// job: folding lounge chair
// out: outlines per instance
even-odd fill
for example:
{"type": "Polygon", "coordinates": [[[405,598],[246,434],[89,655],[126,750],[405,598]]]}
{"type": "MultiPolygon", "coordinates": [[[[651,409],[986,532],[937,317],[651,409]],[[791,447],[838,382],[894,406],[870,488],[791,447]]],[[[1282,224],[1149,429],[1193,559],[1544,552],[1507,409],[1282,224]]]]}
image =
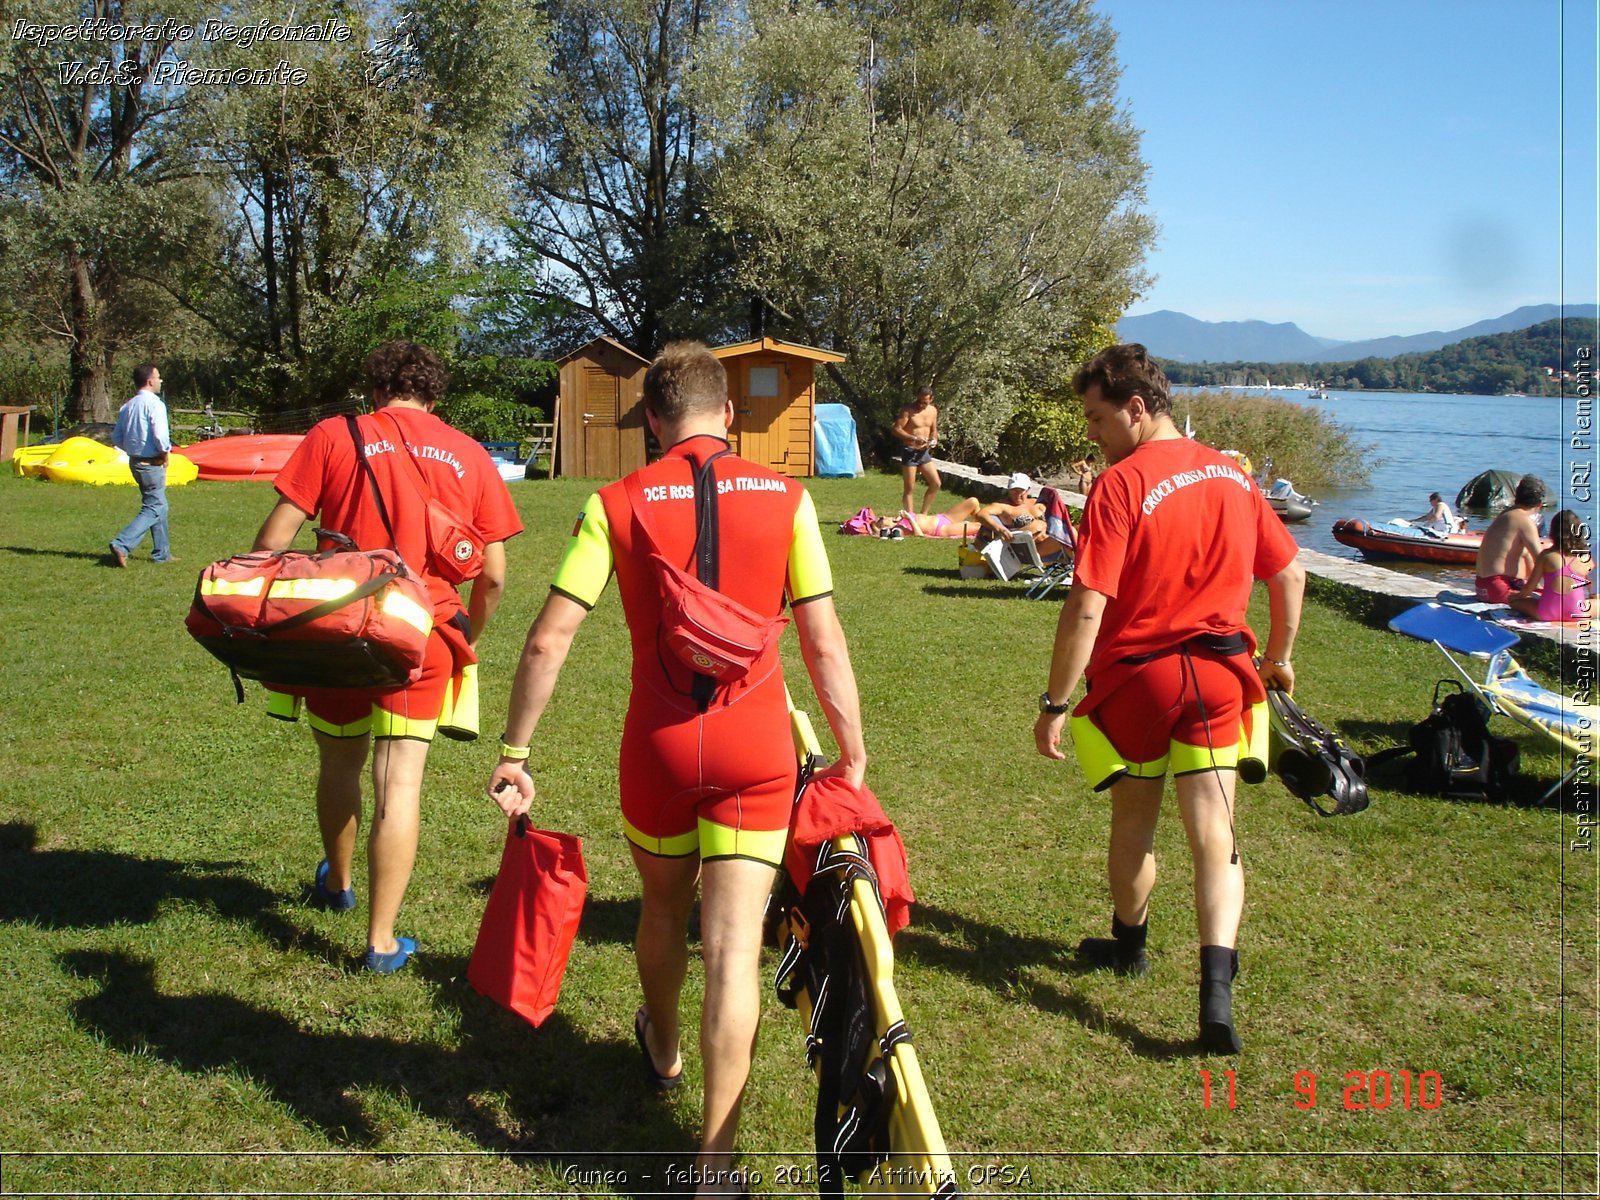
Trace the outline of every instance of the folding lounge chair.
{"type": "MultiPolygon", "coordinates": [[[[816,1123],[819,1196],[843,1196],[843,1175],[857,1176],[862,1193],[948,1198],[961,1195],[894,986],[892,944],[876,876],[862,838],[852,832],[822,844],[803,904],[794,900],[794,885],[785,873],[773,902],[783,959],[776,972],[779,995],[799,1010],[807,1025],[806,1052],[819,1084],[819,1110],[816,1123]],[[840,949],[839,936],[854,941],[845,956],[860,964],[860,971],[818,976],[817,964],[805,962],[810,950],[840,949]],[[864,1061],[842,1081],[837,1077],[839,1052],[828,1039],[847,1038],[852,1031],[861,1036],[864,1061]],[[823,1097],[836,1097],[837,1105],[825,1104],[823,1097]]],[[[825,763],[807,715],[790,703],[792,735],[802,768],[799,789],[803,792],[811,774],[825,763]]]]}
{"type": "Polygon", "coordinates": [[[1073,563],[1077,544],[1076,533],[1065,498],[1054,487],[1041,487],[1038,500],[1045,505],[1046,534],[1065,548],[1046,559],[1041,559],[1033,538],[1028,538],[1029,546],[1040,576],[1031,585],[1025,594],[1029,599],[1041,599],[1057,586],[1070,586],[1073,578],[1073,563]]]}
{"type": "Polygon", "coordinates": [[[1552,739],[1573,757],[1561,756],[1568,769],[1538,801],[1544,804],[1582,770],[1592,782],[1597,752],[1600,748],[1600,705],[1581,703],[1536,683],[1510,654],[1510,648],[1520,640],[1517,632],[1492,624],[1458,609],[1428,602],[1406,611],[1389,622],[1390,629],[1434,644],[1468,684],[1492,710],[1552,739]],[[1474,678],[1449,651],[1489,658],[1483,680],[1474,678]]]}

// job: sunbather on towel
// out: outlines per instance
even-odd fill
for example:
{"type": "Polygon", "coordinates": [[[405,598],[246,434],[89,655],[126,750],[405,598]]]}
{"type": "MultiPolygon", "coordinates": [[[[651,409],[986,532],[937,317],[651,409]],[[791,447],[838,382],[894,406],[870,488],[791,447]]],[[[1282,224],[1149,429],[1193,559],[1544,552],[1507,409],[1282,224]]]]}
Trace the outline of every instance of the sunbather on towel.
{"type": "Polygon", "coordinates": [[[975,497],[966,497],[943,513],[937,514],[917,513],[902,509],[897,517],[879,517],[876,524],[880,533],[897,529],[907,536],[964,538],[977,531],[974,521],[982,506],[975,497]]]}
{"type": "Polygon", "coordinates": [[[1564,622],[1580,620],[1588,616],[1591,610],[1589,577],[1594,565],[1584,533],[1582,520],[1572,510],[1561,510],[1549,523],[1553,547],[1540,555],[1528,583],[1507,601],[1513,609],[1542,622],[1564,622]]]}

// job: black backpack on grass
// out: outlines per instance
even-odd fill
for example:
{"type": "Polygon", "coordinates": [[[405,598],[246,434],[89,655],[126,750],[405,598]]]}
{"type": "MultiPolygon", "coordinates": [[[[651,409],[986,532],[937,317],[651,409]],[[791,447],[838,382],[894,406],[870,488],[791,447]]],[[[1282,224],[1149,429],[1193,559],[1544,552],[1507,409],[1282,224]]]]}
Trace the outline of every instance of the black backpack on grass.
{"type": "Polygon", "coordinates": [[[1415,755],[1408,769],[1408,785],[1411,792],[1454,798],[1500,800],[1507,796],[1519,763],[1520,749],[1514,740],[1490,734],[1488,727],[1490,711],[1485,702],[1454,679],[1441,679],[1435,686],[1431,713],[1411,728],[1408,746],[1385,750],[1371,760],[1375,763],[1409,754],[1415,755]],[[1455,690],[1441,696],[1447,685],[1455,690]]]}

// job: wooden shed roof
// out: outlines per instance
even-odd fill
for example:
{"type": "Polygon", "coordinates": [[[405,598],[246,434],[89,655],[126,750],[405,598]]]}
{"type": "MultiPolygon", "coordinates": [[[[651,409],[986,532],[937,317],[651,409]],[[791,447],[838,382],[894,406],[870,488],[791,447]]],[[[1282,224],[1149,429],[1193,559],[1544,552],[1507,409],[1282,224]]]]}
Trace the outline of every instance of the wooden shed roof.
{"type": "Polygon", "coordinates": [[[555,361],[557,366],[561,365],[581,355],[597,344],[604,343],[636,359],[642,363],[649,363],[648,359],[640,355],[625,345],[607,336],[602,335],[593,339],[574,349],[555,361]]]}
{"type": "Polygon", "coordinates": [[[712,352],[719,360],[758,352],[769,351],[784,353],[817,362],[833,363],[846,361],[847,356],[830,351],[797,343],[787,342],[769,337],[725,346],[712,348],[712,352]]]}

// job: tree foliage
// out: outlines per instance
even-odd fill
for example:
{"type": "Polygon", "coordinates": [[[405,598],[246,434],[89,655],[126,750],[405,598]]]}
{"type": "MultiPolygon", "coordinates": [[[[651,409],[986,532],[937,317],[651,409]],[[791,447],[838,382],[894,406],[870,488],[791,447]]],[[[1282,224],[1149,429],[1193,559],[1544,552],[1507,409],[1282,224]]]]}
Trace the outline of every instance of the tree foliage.
{"type": "Polygon", "coordinates": [[[69,86],[56,66],[62,47],[13,35],[0,52],[0,339],[29,350],[65,344],[81,415],[108,415],[106,375],[120,354],[175,362],[169,380],[194,398],[285,409],[346,399],[373,338],[403,334],[437,342],[485,395],[515,399],[539,386],[509,362],[603,332],[646,354],[674,336],[727,340],[764,321],[765,331],[849,355],[822,385],[853,402],[864,425],[879,430],[918,381],[938,382],[946,446],[991,451],[1020,405],[1057,395],[1072,363],[1095,347],[1143,282],[1139,264],[1154,230],[1138,210],[1144,180],[1136,133],[1117,104],[1114,36],[1085,0],[681,0],[413,0],[233,0],[220,7],[179,0],[157,14],[141,0],[37,0],[39,22],[113,21],[338,28],[335,40],[164,35],[148,40],[101,38],[110,72],[69,86]],[[280,74],[237,86],[166,70],[181,65],[222,72],[282,65],[280,74]]]}
{"type": "Polygon", "coordinates": [[[291,54],[305,81],[280,88],[239,89],[220,97],[210,110],[220,200],[229,213],[225,243],[202,277],[184,281],[181,290],[219,331],[228,331],[239,354],[257,365],[256,378],[278,389],[282,403],[331,398],[355,371],[376,323],[393,336],[433,337],[448,326],[444,349],[454,345],[460,313],[451,313],[459,293],[441,292],[438,282],[449,277],[469,288],[478,278],[466,270],[471,230],[493,224],[505,211],[504,137],[511,121],[542,68],[541,26],[533,10],[511,0],[418,0],[397,23],[384,24],[387,7],[369,0],[364,6],[340,2],[323,11],[270,5],[271,19],[307,21],[335,13],[366,53],[329,43],[300,43],[291,54]],[[414,305],[419,287],[437,311],[425,313],[414,305]],[[394,321],[408,311],[416,320],[394,321]]]}
{"type": "Polygon", "coordinates": [[[57,340],[67,345],[71,388],[69,414],[73,419],[105,420],[111,411],[110,374],[118,348],[139,336],[152,317],[150,296],[129,304],[129,282],[145,264],[183,258],[194,226],[207,220],[203,190],[196,186],[199,162],[189,123],[195,102],[185,87],[156,77],[156,65],[175,51],[177,28],[202,14],[198,5],[181,0],[160,8],[117,0],[55,0],[33,5],[25,18],[6,8],[7,37],[0,39],[0,243],[0,287],[10,296],[5,315],[33,336],[57,340]],[[43,36],[17,35],[16,24],[78,26],[95,22],[156,28],[155,36],[52,43],[43,36]]]}
{"type": "Polygon", "coordinates": [[[699,115],[685,92],[685,79],[705,32],[734,11],[715,0],[549,0],[550,86],[534,96],[520,134],[516,169],[521,192],[511,235],[519,260],[535,275],[542,298],[561,301],[569,317],[561,328],[574,343],[602,333],[648,354],[673,337],[710,336],[726,323],[731,308],[724,280],[722,242],[703,212],[705,165],[711,154],[701,135],[699,115]]]}
{"type": "Polygon", "coordinates": [[[1025,0],[920,4],[801,4],[756,0],[748,22],[726,27],[706,54],[696,84],[723,152],[716,166],[709,209],[736,246],[734,281],[769,302],[784,335],[845,352],[850,360],[830,374],[863,419],[881,428],[917,384],[938,381],[943,422],[956,444],[990,451],[1024,395],[1061,377],[1086,348],[1074,340],[1113,321],[1144,281],[1138,265],[1154,231],[1136,207],[1144,192],[1136,132],[1115,104],[1114,36],[1087,3],[1025,0]]]}

